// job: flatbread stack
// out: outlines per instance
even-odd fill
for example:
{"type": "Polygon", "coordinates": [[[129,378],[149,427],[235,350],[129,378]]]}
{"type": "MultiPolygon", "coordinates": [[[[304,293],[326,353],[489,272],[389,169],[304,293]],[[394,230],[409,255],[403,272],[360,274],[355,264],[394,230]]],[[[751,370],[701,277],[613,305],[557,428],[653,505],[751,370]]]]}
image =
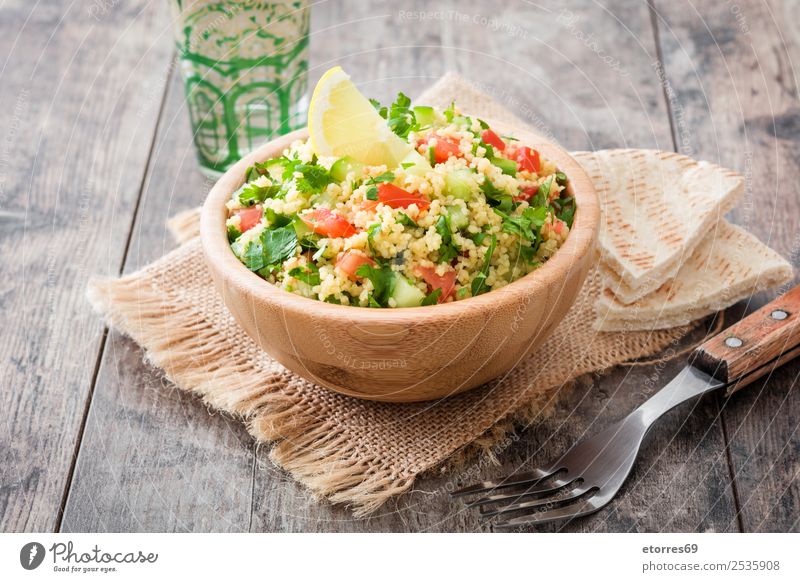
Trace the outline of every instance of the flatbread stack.
{"type": "Polygon", "coordinates": [[[679,154],[654,150],[615,149],[572,153],[593,180],[601,202],[600,265],[604,287],[597,304],[596,328],[603,331],[626,331],[660,329],[683,325],[725,308],[761,290],[788,282],[793,276],[791,264],[746,231],[725,221],[723,217],[738,201],[744,193],[744,178],[737,173],[707,162],[700,162],[679,154]]]}

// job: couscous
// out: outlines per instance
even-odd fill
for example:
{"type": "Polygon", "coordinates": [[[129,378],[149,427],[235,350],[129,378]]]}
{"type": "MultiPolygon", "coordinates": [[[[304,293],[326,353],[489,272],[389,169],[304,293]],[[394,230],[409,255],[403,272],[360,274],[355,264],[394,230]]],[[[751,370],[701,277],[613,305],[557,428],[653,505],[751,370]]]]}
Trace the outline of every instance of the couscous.
{"type": "Polygon", "coordinates": [[[233,252],[248,269],[289,292],[332,303],[368,307],[412,307],[460,300],[495,290],[535,270],[551,257],[568,237],[575,210],[575,200],[566,194],[567,177],[535,150],[506,135],[499,135],[482,120],[462,114],[454,104],[446,110],[423,106],[413,107],[403,93],[389,108],[376,107],[394,132],[415,147],[398,167],[367,166],[349,157],[316,157],[308,140],[295,142],[280,156],[249,168],[245,183],[228,201],[228,234],[233,252]]]}

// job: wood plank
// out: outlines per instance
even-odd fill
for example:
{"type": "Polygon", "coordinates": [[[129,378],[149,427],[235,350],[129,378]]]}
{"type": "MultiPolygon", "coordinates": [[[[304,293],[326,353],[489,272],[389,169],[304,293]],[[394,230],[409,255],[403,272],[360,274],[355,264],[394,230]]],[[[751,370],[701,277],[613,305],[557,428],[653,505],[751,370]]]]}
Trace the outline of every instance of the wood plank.
{"type": "MultiPolygon", "coordinates": [[[[790,64],[800,60],[799,30],[800,6],[791,1],[722,3],[709,0],[701,2],[656,2],[665,71],[673,97],[673,118],[682,151],[739,170],[748,178],[746,198],[732,214],[735,220],[797,264],[796,216],[800,213],[800,161],[797,128],[800,121],[797,81],[790,64]]],[[[723,420],[730,440],[730,455],[736,480],[743,528],[747,531],[799,531],[800,487],[797,468],[800,445],[796,407],[791,405],[797,394],[797,377],[800,367],[796,361],[775,372],[769,380],[759,380],[724,403],[723,420]]],[[[776,295],[765,292],[729,310],[728,322],[754,310],[776,295]]]]}
{"type": "Polygon", "coordinates": [[[86,408],[104,326],[92,312],[84,296],[88,273],[119,271],[155,126],[155,118],[143,114],[154,97],[157,103],[164,89],[153,76],[167,65],[171,42],[162,32],[165,5],[138,1],[91,18],[83,7],[55,1],[45,5],[15,2],[5,6],[0,24],[0,54],[6,55],[0,100],[2,143],[0,147],[0,253],[4,257],[0,270],[4,338],[0,350],[1,407],[6,417],[0,428],[0,531],[48,531],[56,526],[86,408]]]}
{"type": "MultiPolygon", "coordinates": [[[[342,60],[367,90],[381,83],[384,100],[395,90],[408,87],[409,93],[438,73],[441,62],[453,66],[526,120],[573,149],[626,146],[672,149],[669,121],[661,89],[651,63],[657,59],[647,5],[618,1],[607,10],[593,3],[575,2],[554,10],[514,4],[486,11],[485,5],[477,2],[444,3],[442,19],[405,20],[396,15],[391,38],[403,37],[402,47],[416,46],[410,56],[406,48],[356,53],[360,46],[382,45],[387,34],[382,23],[353,24],[332,36],[315,37],[318,46],[326,44],[327,63],[342,60]],[[385,70],[414,71],[415,79],[385,79],[385,70]],[[495,33],[482,22],[495,15],[495,33]]],[[[255,480],[252,531],[476,531],[484,529],[475,512],[465,510],[462,501],[451,501],[446,492],[455,486],[555,458],[587,431],[593,432],[625,415],[670,377],[678,363],[666,367],[621,369],[604,378],[581,378],[563,399],[552,419],[537,425],[500,453],[501,468],[483,461],[453,473],[419,479],[415,491],[398,499],[367,521],[357,521],[344,509],[313,501],[303,489],[270,464],[261,450],[255,480]]],[[[652,434],[637,468],[612,509],[562,529],[566,531],[684,531],[727,530],[736,521],[721,430],[714,401],[707,399],[672,412],[652,434]]],[[[406,10],[427,10],[424,3],[412,3],[406,10]]]]}
{"type": "MultiPolygon", "coordinates": [[[[240,421],[206,409],[198,399],[173,387],[158,370],[144,364],[142,350],[131,340],[112,331],[106,344],[61,531],[247,531],[249,525],[255,445],[240,421]]],[[[211,184],[199,171],[195,158],[181,78],[173,73],[159,129],[124,270],[130,272],[165,254],[176,245],[166,227],[166,221],[178,211],[201,204],[211,184]]]]}

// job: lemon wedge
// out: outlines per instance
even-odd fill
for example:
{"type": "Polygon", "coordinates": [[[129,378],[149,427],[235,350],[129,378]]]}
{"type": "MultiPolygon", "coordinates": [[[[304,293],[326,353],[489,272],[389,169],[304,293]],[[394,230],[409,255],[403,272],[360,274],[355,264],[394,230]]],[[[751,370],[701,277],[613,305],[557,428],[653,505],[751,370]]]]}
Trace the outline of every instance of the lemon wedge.
{"type": "Polygon", "coordinates": [[[330,69],[321,77],[314,90],[309,107],[308,126],[312,148],[318,156],[350,157],[366,165],[385,165],[390,168],[396,167],[413,148],[405,140],[394,134],[366,97],[362,95],[341,67],[337,66],[330,69]]]}

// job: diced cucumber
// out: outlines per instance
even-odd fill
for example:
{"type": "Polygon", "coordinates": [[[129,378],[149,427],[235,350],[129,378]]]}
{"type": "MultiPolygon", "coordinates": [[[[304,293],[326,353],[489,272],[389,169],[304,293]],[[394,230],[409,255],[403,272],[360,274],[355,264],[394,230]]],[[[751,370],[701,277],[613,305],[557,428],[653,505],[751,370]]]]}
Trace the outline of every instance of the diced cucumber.
{"type": "Polygon", "coordinates": [[[465,229],[469,224],[469,214],[466,208],[456,205],[447,206],[446,210],[450,227],[454,231],[465,229]]]}
{"type": "Polygon", "coordinates": [[[427,106],[415,106],[413,109],[417,123],[421,126],[426,126],[433,125],[435,120],[435,115],[433,107],[427,106]]]}
{"type": "Polygon", "coordinates": [[[326,190],[314,196],[311,200],[311,204],[314,206],[319,206],[319,205],[334,209],[336,205],[336,201],[335,196],[326,190]]]}
{"type": "Polygon", "coordinates": [[[344,181],[349,173],[354,172],[358,176],[365,165],[349,156],[344,157],[339,159],[331,166],[330,173],[333,178],[338,182],[344,181]]]}
{"type": "Polygon", "coordinates": [[[420,306],[425,297],[425,294],[401,275],[395,274],[394,288],[391,295],[398,307],[413,307],[420,306]]]}
{"type": "Polygon", "coordinates": [[[446,194],[462,199],[466,201],[472,200],[473,196],[473,185],[474,181],[472,177],[472,173],[466,169],[459,169],[448,173],[445,177],[445,190],[446,194]]]}
{"type": "Polygon", "coordinates": [[[405,156],[401,162],[401,167],[404,167],[406,172],[419,176],[423,176],[432,169],[431,165],[425,157],[420,154],[416,150],[412,150],[405,156]]]}
{"type": "Polygon", "coordinates": [[[512,176],[516,176],[518,168],[518,164],[514,161],[509,159],[501,158],[492,158],[491,163],[500,168],[503,174],[506,174],[512,176]]]}
{"type": "Polygon", "coordinates": [[[298,240],[310,235],[313,231],[298,215],[294,215],[291,220],[293,226],[298,240]]]}

